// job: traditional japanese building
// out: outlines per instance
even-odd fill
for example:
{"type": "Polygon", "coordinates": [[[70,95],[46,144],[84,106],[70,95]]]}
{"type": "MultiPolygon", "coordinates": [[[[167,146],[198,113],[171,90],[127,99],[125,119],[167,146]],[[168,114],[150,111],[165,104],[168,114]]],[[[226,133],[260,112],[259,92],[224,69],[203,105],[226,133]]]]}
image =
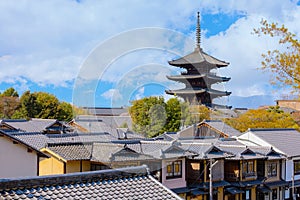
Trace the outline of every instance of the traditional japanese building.
{"type": "Polygon", "coordinates": [[[227,96],[231,94],[231,92],[223,91],[212,89],[212,85],[218,83],[226,82],[230,80],[230,78],[226,77],[217,76],[214,71],[219,68],[226,67],[230,64],[229,63],[218,59],[211,56],[204,52],[200,46],[201,33],[200,26],[200,22],[199,11],[197,18],[196,39],[196,47],[193,52],[185,56],[175,60],[167,62],[172,66],[179,67],[186,70],[179,75],[169,76],[166,77],[170,80],[177,81],[185,84],[185,88],[177,90],[167,90],[165,91],[167,94],[180,96],[187,101],[198,104],[203,104],[209,107],[214,107],[218,105],[212,103],[213,99],[218,97],[227,96]]]}

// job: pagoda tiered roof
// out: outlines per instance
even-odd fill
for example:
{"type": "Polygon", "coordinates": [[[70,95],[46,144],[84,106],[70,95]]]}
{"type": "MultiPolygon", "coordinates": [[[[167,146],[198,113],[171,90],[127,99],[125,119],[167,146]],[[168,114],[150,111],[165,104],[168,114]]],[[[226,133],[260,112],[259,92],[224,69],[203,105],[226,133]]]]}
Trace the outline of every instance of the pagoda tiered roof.
{"type": "Polygon", "coordinates": [[[178,59],[173,60],[168,62],[170,65],[177,66],[183,66],[197,64],[205,63],[214,65],[219,68],[221,67],[225,67],[229,65],[229,63],[218,59],[205,53],[201,48],[197,47],[196,47],[194,51],[191,53],[185,56],[178,59]]]}
{"type": "Polygon", "coordinates": [[[209,73],[207,74],[185,74],[179,75],[167,76],[168,79],[178,81],[194,79],[205,78],[218,82],[218,81],[223,82],[229,81],[232,78],[226,77],[222,77],[214,75],[216,74],[209,73]]]}
{"type": "Polygon", "coordinates": [[[184,94],[199,94],[204,93],[206,92],[212,96],[227,96],[231,94],[231,92],[225,91],[220,91],[212,89],[205,88],[207,89],[201,88],[184,88],[186,89],[172,90],[166,90],[167,95],[168,94],[177,95],[184,94]]]}

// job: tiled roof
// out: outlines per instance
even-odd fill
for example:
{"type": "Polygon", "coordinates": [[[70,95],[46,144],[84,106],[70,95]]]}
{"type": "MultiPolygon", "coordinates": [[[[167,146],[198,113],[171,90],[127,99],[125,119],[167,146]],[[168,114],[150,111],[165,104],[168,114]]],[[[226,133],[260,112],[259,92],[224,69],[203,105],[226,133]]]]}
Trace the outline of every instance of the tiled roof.
{"type": "Polygon", "coordinates": [[[46,128],[47,128],[57,122],[57,120],[55,119],[36,119],[34,118],[28,121],[24,120],[13,120],[5,121],[5,123],[15,128],[25,132],[42,132],[46,130],[46,128]]]}
{"type": "Polygon", "coordinates": [[[167,199],[176,200],[182,199],[149,175],[145,166],[140,167],[123,168],[115,170],[103,170],[91,172],[87,172],[39,177],[32,177],[25,179],[21,179],[5,180],[0,182],[0,199],[58,199],[60,200],[69,199],[134,199],[138,200],[143,199],[147,199],[151,200],[156,199],[167,199]]]}
{"type": "Polygon", "coordinates": [[[125,146],[121,144],[103,143],[94,143],[93,146],[92,161],[97,161],[106,163],[114,161],[120,161],[118,162],[127,161],[147,160],[151,160],[155,159],[152,156],[139,152],[134,151],[134,150],[125,146]]]}
{"type": "Polygon", "coordinates": [[[238,160],[243,160],[258,159],[262,159],[266,158],[266,156],[255,152],[252,149],[245,146],[238,146],[222,145],[224,146],[219,146],[223,151],[228,152],[234,155],[236,155],[227,159],[238,160]]]}
{"type": "Polygon", "coordinates": [[[177,132],[166,132],[156,137],[155,139],[159,140],[172,141],[178,139],[178,137],[181,135],[177,132]]]}
{"type": "Polygon", "coordinates": [[[197,153],[198,155],[193,158],[196,159],[201,159],[218,158],[224,158],[233,155],[228,154],[228,153],[223,151],[217,147],[212,144],[206,143],[182,143],[182,147],[187,150],[197,153]]]}
{"type": "Polygon", "coordinates": [[[300,139],[300,134],[297,130],[293,129],[249,129],[248,131],[260,138],[269,144],[269,146],[273,146],[276,151],[276,149],[278,150],[284,154],[289,157],[298,156],[300,155],[299,143],[300,139]]]}
{"type": "Polygon", "coordinates": [[[57,143],[61,143],[70,142],[68,143],[75,142],[107,142],[113,140],[115,140],[115,137],[108,133],[72,133],[68,134],[47,134],[48,138],[52,140],[50,142],[57,143]]]}
{"type": "Polygon", "coordinates": [[[129,128],[118,128],[117,127],[116,132],[113,132],[110,134],[116,138],[121,139],[139,139],[146,138],[143,135],[135,133],[129,130],[127,129],[129,128]]]}
{"type": "Polygon", "coordinates": [[[179,137],[183,138],[181,137],[193,137],[195,132],[196,126],[192,125],[190,126],[189,126],[178,132],[179,136],[179,137]]]}
{"type": "MultiPolygon", "coordinates": [[[[84,132],[95,133],[105,133],[103,132],[109,133],[113,135],[117,135],[117,130],[108,125],[101,120],[99,119],[91,120],[93,119],[75,119],[75,120],[69,124],[75,128],[77,127],[73,125],[78,125],[87,131],[84,132]]],[[[79,129],[77,129],[78,132],[83,132],[79,129]]]]}
{"type": "Polygon", "coordinates": [[[37,149],[41,149],[46,147],[62,157],[66,160],[73,160],[90,159],[92,154],[92,142],[108,142],[114,139],[110,134],[106,133],[95,133],[87,134],[89,133],[77,134],[47,134],[47,135],[39,133],[12,133],[12,135],[25,143],[34,147],[37,149]]]}
{"type": "Polygon", "coordinates": [[[198,49],[196,48],[193,52],[185,56],[175,60],[169,61],[170,66],[171,65],[178,66],[190,64],[198,64],[207,62],[213,65],[216,65],[220,67],[224,67],[230,64],[228,62],[222,61],[207,54],[200,49],[198,49]]]}
{"type": "Polygon", "coordinates": [[[66,160],[90,160],[91,156],[92,148],[92,143],[61,143],[57,144],[49,144],[47,148],[52,151],[59,155],[66,160]]]}
{"type": "Polygon", "coordinates": [[[132,121],[130,116],[99,116],[100,119],[105,123],[110,126],[114,128],[118,128],[125,124],[125,122],[128,126],[128,128],[132,129],[132,121]]]}
{"type": "Polygon", "coordinates": [[[201,124],[206,124],[214,129],[216,129],[216,130],[221,132],[229,136],[230,137],[234,136],[238,136],[242,133],[232,127],[223,122],[224,121],[218,120],[205,120],[198,125],[199,126],[203,125],[201,124]]]}
{"type": "Polygon", "coordinates": [[[42,134],[39,132],[31,132],[21,133],[15,132],[10,134],[17,138],[26,143],[36,148],[36,149],[40,149],[46,147],[48,142],[51,142],[51,138],[50,140],[46,135],[42,134]]]}
{"type": "Polygon", "coordinates": [[[45,147],[49,144],[56,143],[76,143],[97,142],[108,142],[115,139],[114,137],[107,133],[73,133],[67,134],[69,133],[61,134],[43,134],[39,132],[25,132],[27,133],[11,132],[13,133],[8,133],[10,134],[24,142],[38,149],[44,148],[45,147]]]}
{"type": "Polygon", "coordinates": [[[94,115],[100,116],[102,115],[106,116],[110,115],[117,116],[121,115],[125,113],[128,113],[128,109],[124,108],[120,107],[122,108],[112,108],[96,107],[84,107],[83,109],[87,111],[89,114],[94,115]]]}
{"type": "Polygon", "coordinates": [[[249,147],[249,148],[256,153],[266,156],[268,159],[269,160],[277,159],[281,159],[285,157],[284,155],[280,154],[280,153],[275,151],[272,147],[258,146],[253,146],[249,147]]]}
{"type": "Polygon", "coordinates": [[[153,157],[157,159],[170,158],[177,158],[181,157],[192,156],[196,154],[194,153],[184,149],[175,142],[159,141],[145,141],[141,140],[139,144],[131,144],[127,146],[137,152],[152,156],[153,157]]]}

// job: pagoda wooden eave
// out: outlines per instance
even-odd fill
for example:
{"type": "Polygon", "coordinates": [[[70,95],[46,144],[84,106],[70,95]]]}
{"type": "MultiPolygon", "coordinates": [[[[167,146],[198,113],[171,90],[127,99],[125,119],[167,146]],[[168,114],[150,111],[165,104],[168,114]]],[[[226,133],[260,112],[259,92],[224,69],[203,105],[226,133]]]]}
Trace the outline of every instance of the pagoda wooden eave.
{"type": "Polygon", "coordinates": [[[166,90],[164,91],[168,94],[174,95],[175,94],[200,94],[206,92],[206,90],[204,89],[182,89],[178,90],[166,90]]]}
{"type": "Polygon", "coordinates": [[[210,89],[208,89],[207,92],[208,93],[211,95],[220,96],[228,96],[232,93],[231,92],[225,91],[221,91],[210,89]]]}
{"type": "Polygon", "coordinates": [[[216,66],[217,67],[225,67],[229,65],[229,63],[224,61],[222,61],[214,57],[209,55],[202,51],[202,49],[196,48],[195,49],[192,53],[178,59],[167,62],[171,65],[176,66],[181,66],[194,64],[198,64],[207,62],[208,63],[216,66]]]}
{"type": "Polygon", "coordinates": [[[181,75],[169,76],[165,76],[169,79],[172,80],[181,80],[196,79],[203,78],[207,75],[205,74],[199,74],[197,75],[181,75]]]}
{"type": "Polygon", "coordinates": [[[192,89],[185,88],[187,89],[171,90],[166,90],[165,92],[168,94],[174,95],[175,94],[199,94],[207,92],[208,93],[213,96],[227,96],[231,94],[231,92],[225,91],[220,91],[211,89],[195,88],[190,88],[192,89]]]}
{"type": "Polygon", "coordinates": [[[232,78],[226,77],[222,77],[210,74],[206,75],[207,74],[202,74],[190,75],[186,74],[184,75],[167,76],[166,76],[169,80],[180,81],[188,80],[193,79],[206,78],[211,80],[225,82],[230,80],[232,78]]]}
{"type": "Polygon", "coordinates": [[[208,74],[207,77],[209,79],[210,79],[218,81],[226,82],[230,80],[232,78],[228,77],[222,77],[214,75],[212,75],[208,74]]]}

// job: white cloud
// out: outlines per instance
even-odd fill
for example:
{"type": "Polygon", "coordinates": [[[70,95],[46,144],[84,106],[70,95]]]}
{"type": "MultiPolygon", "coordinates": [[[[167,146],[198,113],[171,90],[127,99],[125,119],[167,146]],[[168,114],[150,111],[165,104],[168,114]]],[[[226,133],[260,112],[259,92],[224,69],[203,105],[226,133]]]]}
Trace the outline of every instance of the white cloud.
{"type": "Polygon", "coordinates": [[[108,91],[104,92],[101,96],[105,98],[106,99],[111,100],[111,99],[115,100],[119,100],[122,99],[122,96],[119,90],[115,89],[109,89],[108,91]]]}

